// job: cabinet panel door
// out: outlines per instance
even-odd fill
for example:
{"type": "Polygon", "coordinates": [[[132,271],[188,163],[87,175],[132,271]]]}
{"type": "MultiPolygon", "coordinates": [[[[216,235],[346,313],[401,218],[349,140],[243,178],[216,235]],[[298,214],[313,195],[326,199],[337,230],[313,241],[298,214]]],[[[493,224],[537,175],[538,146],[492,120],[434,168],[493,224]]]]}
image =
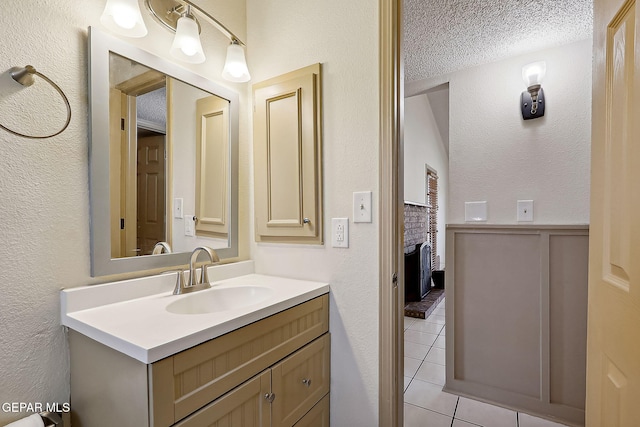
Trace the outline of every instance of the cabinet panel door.
{"type": "Polygon", "coordinates": [[[275,396],[272,408],[273,423],[275,426],[288,427],[292,426],[304,415],[325,395],[329,392],[330,380],[330,335],[327,333],[287,358],[272,368],[272,389],[275,396]]]}
{"type": "Polygon", "coordinates": [[[307,243],[322,243],[321,147],[320,63],[312,66],[254,85],[255,112],[254,117],[254,144],[256,223],[256,240],[307,243]]]}
{"type": "Polygon", "coordinates": [[[320,400],[305,416],[296,423],[294,427],[330,427],[330,394],[328,394],[320,400]]]}
{"type": "Polygon", "coordinates": [[[196,159],[196,234],[199,236],[223,239],[228,239],[228,188],[229,131],[228,127],[229,117],[229,102],[214,95],[196,100],[196,140],[197,144],[196,159]]]}
{"type": "Polygon", "coordinates": [[[175,427],[264,427],[270,426],[271,406],[264,396],[270,393],[271,383],[270,379],[271,375],[269,371],[266,371],[246,382],[214,402],[175,425],[175,427]]]}
{"type": "Polygon", "coordinates": [[[257,322],[251,324],[162,360],[151,365],[150,372],[153,387],[152,410],[155,427],[166,427],[180,420],[281,360],[285,357],[328,331],[329,318],[328,309],[329,304],[328,295],[323,295],[257,322]],[[166,424],[167,417],[174,417],[166,424]]]}

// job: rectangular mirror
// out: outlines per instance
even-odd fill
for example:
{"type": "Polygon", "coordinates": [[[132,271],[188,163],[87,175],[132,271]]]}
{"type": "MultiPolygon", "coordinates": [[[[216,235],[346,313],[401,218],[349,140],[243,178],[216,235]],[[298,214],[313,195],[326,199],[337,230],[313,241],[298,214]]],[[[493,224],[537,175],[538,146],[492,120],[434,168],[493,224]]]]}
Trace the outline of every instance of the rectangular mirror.
{"type": "Polygon", "coordinates": [[[221,258],[236,257],[238,252],[237,232],[238,94],[175,64],[90,27],[90,80],[91,140],[90,147],[92,276],[98,276],[162,268],[170,268],[188,264],[188,254],[197,246],[213,247],[221,258]],[[151,254],[159,242],[167,243],[174,253],[151,254]]]}

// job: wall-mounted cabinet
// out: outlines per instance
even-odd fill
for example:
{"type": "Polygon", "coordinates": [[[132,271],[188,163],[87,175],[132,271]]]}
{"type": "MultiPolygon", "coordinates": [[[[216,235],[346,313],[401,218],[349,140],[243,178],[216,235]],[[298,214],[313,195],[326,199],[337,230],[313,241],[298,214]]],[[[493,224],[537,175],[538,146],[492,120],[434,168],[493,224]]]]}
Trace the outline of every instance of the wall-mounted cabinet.
{"type": "Polygon", "coordinates": [[[323,244],[322,175],[322,105],[321,64],[314,65],[253,85],[254,109],[254,161],[255,183],[255,241],[291,243],[323,244]]]}
{"type": "Polygon", "coordinates": [[[217,426],[256,427],[329,426],[330,338],[328,331],[328,296],[326,294],[148,365],[75,332],[70,330],[72,423],[74,427],[120,426],[125,427],[204,427],[217,426]]]}

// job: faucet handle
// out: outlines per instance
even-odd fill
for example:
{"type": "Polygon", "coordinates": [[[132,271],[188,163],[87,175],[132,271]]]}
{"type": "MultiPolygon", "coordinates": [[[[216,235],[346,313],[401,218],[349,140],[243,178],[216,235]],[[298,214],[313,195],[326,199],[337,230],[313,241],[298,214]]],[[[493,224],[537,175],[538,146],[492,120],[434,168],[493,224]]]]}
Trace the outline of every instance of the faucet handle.
{"type": "Polygon", "coordinates": [[[186,286],[186,282],[184,274],[184,271],[181,269],[171,269],[173,270],[169,270],[162,272],[165,273],[175,272],[177,273],[176,282],[173,292],[173,296],[174,295],[182,294],[186,286]]]}

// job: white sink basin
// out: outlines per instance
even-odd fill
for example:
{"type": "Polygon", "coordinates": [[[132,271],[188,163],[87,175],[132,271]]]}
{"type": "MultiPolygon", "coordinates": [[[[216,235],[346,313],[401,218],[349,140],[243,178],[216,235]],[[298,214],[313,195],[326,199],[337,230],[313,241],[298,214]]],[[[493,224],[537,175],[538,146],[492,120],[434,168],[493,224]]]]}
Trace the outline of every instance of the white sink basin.
{"type": "Polygon", "coordinates": [[[273,290],[267,287],[255,286],[235,286],[237,287],[219,288],[215,288],[203,291],[199,291],[169,304],[166,308],[168,312],[176,314],[203,314],[228,311],[256,304],[265,300],[272,295],[273,290]]]}

